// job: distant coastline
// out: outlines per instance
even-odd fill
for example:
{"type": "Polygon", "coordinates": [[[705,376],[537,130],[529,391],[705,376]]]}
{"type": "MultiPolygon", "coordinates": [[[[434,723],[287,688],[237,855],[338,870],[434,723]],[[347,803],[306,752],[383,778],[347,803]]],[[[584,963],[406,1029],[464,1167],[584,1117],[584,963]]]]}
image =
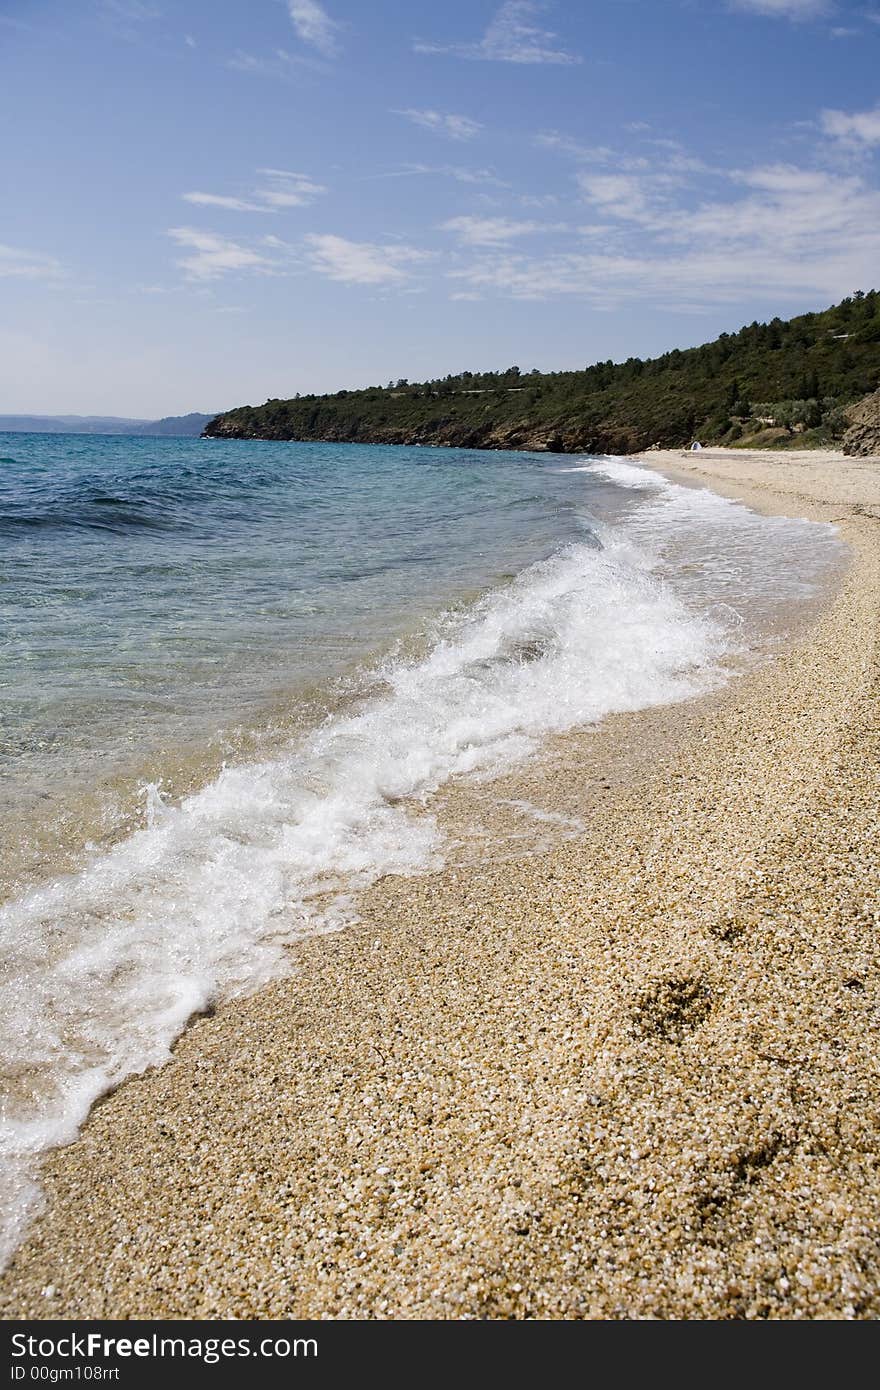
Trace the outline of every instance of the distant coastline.
{"type": "Polygon", "coordinates": [[[0,415],[0,433],[102,434],[114,434],[159,437],[166,436],[198,436],[215,417],[205,413],[191,413],[181,416],[165,417],[153,420],[123,417],[61,415],[57,416],[25,415],[0,415]]]}

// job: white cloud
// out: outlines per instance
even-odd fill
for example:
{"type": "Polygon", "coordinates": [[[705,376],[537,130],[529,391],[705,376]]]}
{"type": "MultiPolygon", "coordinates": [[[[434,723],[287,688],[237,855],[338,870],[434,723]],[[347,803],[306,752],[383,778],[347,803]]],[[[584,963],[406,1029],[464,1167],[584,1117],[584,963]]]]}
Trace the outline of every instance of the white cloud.
{"type": "Polygon", "coordinates": [[[410,278],[409,266],[428,259],[426,253],[407,246],[358,243],[331,234],[310,234],[304,239],[310,248],[310,259],[315,270],[333,280],[351,284],[380,285],[400,284],[410,278]]]}
{"type": "Polygon", "coordinates": [[[142,0],[100,0],[98,9],[106,15],[128,22],[142,22],[160,18],[161,10],[153,5],[142,3],[142,0]]]}
{"type": "Polygon", "coordinates": [[[538,133],[533,142],[537,148],[551,149],[584,161],[603,163],[615,157],[615,152],[610,146],[588,146],[570,137],[555,131],[538,133]]]}
{"type": "Polygon", "coordinates": [[[258,189],[253,196],[263,201],[273,208],[282,208],[298,206],[308,206],[327,191],[326,187],[316,182],[304,174],[269,168],[257,170],[260,175],[269,180],[269,187],[258,189]]]}
{"type": "Polygon", "coordinates": [[[820,17],[833,9],[833,0],[733,0],[733,8],[770,17],[777,17],[798,20],[820,17]]]}
{"type": "Polygon", "coordinates": [[[542,232],[562,230],[561,224],[550,225],[533,221],[520,221],[504,218],[482,218],[474,216],[459,216],[442,223],[440,229],[456,233],[465,244],[475,246],[498,246],[520,237],[542,232]]]}
{"type": "MultiPolygon", "coordinates": [[[[688,154],[680,141],[662,138],[653,138],[646,141],[647,145],[662,151],[663,169],[664,174],[669,175],[700,173],[716,173],[723,172],[705,163],[702,159],[688,154]]],[[[632,160],[630,167],[637,167],[636,162],[632,160]]]]}
{"type": "Polygon", "coordinates": [[[630,221],[643,221],[650,217],[649,200],[644,181],[633,174],[578,174],[578,182],[589,201],[595,205],[602,214],[615,216],[630,221]]]}
{"type": "Polygon", "coordinates": [[[398,178],[416,176],[433,176],[450,177],[461,183],[478,185],[485,184],[506,188],[510,185],[499,179],[493,170],[480,168],[474,169],[460,166],[444,165],[437,166],[418,163],[404,165],[398,169],[372,176],[378,178],[398,178]]]}
{"type": "MultiPolygon", "coordinates": [[[[662,150],[663,175],[718,172],[713,170],[702,160],[687,153],[679,141],[665,138],[641,138],[641,148],[650,150],[651,158],[642,153],[626,153],[606,145],[588,145],[556,131],[538,133],[533,142],[537,148],[551,149],[570,156],[581,162],[611,166],[618,172],[646,171],[652,169],[651,159],[656,160],[655,150],[662,150]]],[[[643,123],[637,123],[636,134],[641,134],[643,123]]]]}
{"type": "Polygon", "coordinates": [[[265,61],[243,50],[238,49],[226,63],[227,67],[239,71],[253,73],[265,72],[270,67],[265,61]]]}
{"type": "Polygon", "coordinates": [[[520,194],[515,196],[518,204],[524,207],[539,208],[554,206],[558,204],[560,200],[558,195],[554,194],[520,194]]]}
{"type": "Polygon", "coordinates": [[[226,62],[227,67],[237,71],[254,74],[280,76],[287,76],[288,74],[279,63],[258,57],[239,48],[226,62]]]}
{"type": "Polygon", "coordinates": [[[253,249],[225,237],[188,227],[169,228],[168,234],[179,246],[192,253],[177,262],[190,279],[207,280],[218,278],[231,272],[268,270],[273,263],[253,249]]]}
{"type": "Polygon", "coordinates": [[[608,171],[599,173],[580,171],[575,178],[586,199],[603,218],[609,216],[650,229],[663,231],[670,217],[678,217],[681,192],[690,182],[684,175],[696,171],[686,167],[679,172],[673,159],[663,159],[663,169],[652,168],[647,161],[624,161],[624,169],[629,172],[608,171]]]}
{"type": "Polygon", "coordinates": [[[252,75],[276,78],[286,81],[290,80],[295,70],[324,70],[320,60],[297,54],[292,54],[281,48],[277,48],[272,55],[261,57],[239,49],[224,64],[230,69],[252,75]]]}
{"type": "Polygon", "coordinates": [[[23,249],[0,244],[0,278],[18,278],[32,280],[57,280],[63,273],[61,264],[53,257],[23,249]]]}
{"type": "Polygon", "coordinates": [[[830,300],[874,284],[880,257],[880,192],[860,178],[777,164],[729,174],[737,195],[727,201],[706,202],[692,210],[682,205],[647,209],[634,226],[623,185],[605,187],[602,211],[618,225],[605,246],[541,257],[487,251],[471,265],[451,272],[458,285],[472,292],[494,291],[525,299],[567,295],[585,298],[603,307],[630,299],[669,305],[700,307],[764,295],[798,302],[808,295],[830,300]]]}
{"type": "Polygon", "coordinates": [[[855,147],[866,147],[880,144],[880,106],[871,111],[848,113],[838,110],[826,110],[822,112],[821,123],[824,134],[855,147]]]}
{"type": "Polygon", "coordinates": [[[483,129],[481,123],[460,114],[446,114],[433,110],[406,109],[394,110],[394,114],[403,116],[419,126],[444,134],[455,140],[470,140],[483,129]]]}
{"type": "Polygon", "coordinates": [[[195,205],[217,207],[227,210],[247,212],[264,212],[271,211],[268,207],[230,196],[218,195],[196,191],[181,194],[183,200],[195,205]]]}
{"type": "Polygon", "coordinates": [[[278,169],[262,168],[257,171],[258,175],[265,180],[267,185],[254,190],[246,197],[192,191],[182,194],[184,200],[194,205],[214,207],[229,211],[265,213],[275,212],[285,208],[308,206],[328,190],[306,175],[278,169]]]}
{"type": "Polygon", "coordinates": [[[316,0],[288,0],[288,11],[298,37],[304,42],[314,47],[326,58],[333,58],[338,52],[337,34],[341,26],[333,20],[316,0]]]}
{"type": "Polygon", "coordinates": [[[109,31],[118,37],[131,42],[138,41],[142,32],[140,26],[161,16],[162,11],[153,5],[144,3],[140,0],[99,0],[96,7],[100,20],[109,31]]]}
{"type": "Polygon", "coordinates": [[[473,43],[449,45],[438,45],[423,41],[415,41],[415,51],[423,53],[450,53],[467,59],[504,62],[519,64],[544,64],[567,65],[580,63],[580,57],[556,46],[557,34],[530,22],[548,6],[540,0],[505,0],[493,17],[481,39],[473,43]]]}

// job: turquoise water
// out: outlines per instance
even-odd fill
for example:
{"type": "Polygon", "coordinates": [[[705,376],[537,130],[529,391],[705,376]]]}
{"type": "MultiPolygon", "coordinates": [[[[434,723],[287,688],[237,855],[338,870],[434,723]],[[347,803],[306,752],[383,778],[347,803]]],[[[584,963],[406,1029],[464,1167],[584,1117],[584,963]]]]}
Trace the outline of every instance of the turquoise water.
{"type": "Polygon", "coordinates": [[[385,874],[412,876],[443,864],[447,848],[431,799],[449,780],[490,779],[536,754],[546,736],[594,723],[611,713],[682,700],[716,688],[790,629],[843,563],[832,527],[756,514],[703,490],[679,486],[624,460],[382,447],[16,434],[0,437],[0,882],[0,1174],[4,1183],[0,1260],[14,1248],[39,1202],[39,1164],[47,1149],[73,1139],[93,1100],[131,1074],[162,1062],[192,1014],[289,970],[289,945],[307,933],[341,929],[357,918],[358,893],[385,874]]]}
{"type": "Polygon", "coordinates": [[[351,669],[358,660],[422,625],[424,618],[549,554],[585,532],[587,492],[609,500],[614,488],[597,478],[589,488],[542,457],[454,450],[15,434],[0,436],[0,759],[4,788],[3,809],[96,777],[156,750],[264,719],[275,702],[351,669]]]}

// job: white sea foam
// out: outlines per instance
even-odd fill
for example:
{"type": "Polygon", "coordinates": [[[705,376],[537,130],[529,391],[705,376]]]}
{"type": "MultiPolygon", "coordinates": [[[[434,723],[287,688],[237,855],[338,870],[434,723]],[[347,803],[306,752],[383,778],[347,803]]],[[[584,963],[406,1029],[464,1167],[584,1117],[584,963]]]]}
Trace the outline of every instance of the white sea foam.
{"type": "Polygon", "coordinates": [[[833,525],[783,516],[764,517],[705,488],[679,485],[650,469],[619,458],[606,458],[579,466],[609,479],[617,487],[645,492],[648,501],[628,517],[625,531],[644,559],[695,609],[712,612],[726,627],[742,626],[747,619],[753,629],[774,624],[795,614],[792,605],[814,596],[841,565],[845,552],[833,525]]]}
{"type": "MultiPolygon", "coordinates": [[[[286,969],[285,945],[305,933],[333,929],[352,919],[352,895],[384,873],[414,874],[442,860],[443,845],[426,801],[451,776],[492,774],[528,756],[543,736],[623,711],[687,698],[721,680],[717,662],[730,643],[729,623],[695,608],[656,572],[663,539],[688,517],[693,546],[706,519],[704,496],[613,460],[598,465],[618,484],[652,488],[659,505],[636,511],[623,528],[601,531],[601,549],[594,542],[572,545],[441,627],[425,659],[387,661],[381,690],[353,711],[330,718],[278,759],[226,769],[211,785],[171,806],[151,789],[147,826],[73,876],[52,883],[0,909],[0,944],[6,972],[0,991],[0,1056],[10,1079],[0,1127],[0,1154],[7,1196],[1,1253],[12,1251],[36,1202],[39,1155],[73,1138],[94,1099],[128,1075],[163,1061],[189,1018],[214,1000],[250,990],[286,969]]],[[[714,498],[729,522],[734,506],[714,498]]]]}

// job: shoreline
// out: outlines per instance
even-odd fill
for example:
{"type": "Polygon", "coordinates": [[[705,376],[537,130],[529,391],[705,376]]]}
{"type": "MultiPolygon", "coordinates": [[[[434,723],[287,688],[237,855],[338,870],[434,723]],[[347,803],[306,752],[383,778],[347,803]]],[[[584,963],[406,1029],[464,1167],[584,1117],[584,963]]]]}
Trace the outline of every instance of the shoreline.
{"type": "MultiPolygon", "coordinates": [[[[555,741],[537,762],[491,786],[584,826],[540,852],[448,867],[416,879],[388,878],[365,894],[358,925],[290,948],[297,973],[191,1024],[166,1067],[132,1079],[97,1104],[77,1143],[51,1154],[42,1174],[48,1205],[0,1281],[3,1317],[876,1317],[880,1311],[880,1179],[875,1158],[880,1069],[875,1059],[880,853],[875,830],[880,789],[877,758],[880,460],[708,450],[648,452],[639,461],[765,510],[836,521],[854,559],[835,597],[796,645],[731,683],[719,697],[627,715],[555,741]]],[[[480,799],[454,787],[445,801],[451,819],[479,811],[480,799]]]]}

